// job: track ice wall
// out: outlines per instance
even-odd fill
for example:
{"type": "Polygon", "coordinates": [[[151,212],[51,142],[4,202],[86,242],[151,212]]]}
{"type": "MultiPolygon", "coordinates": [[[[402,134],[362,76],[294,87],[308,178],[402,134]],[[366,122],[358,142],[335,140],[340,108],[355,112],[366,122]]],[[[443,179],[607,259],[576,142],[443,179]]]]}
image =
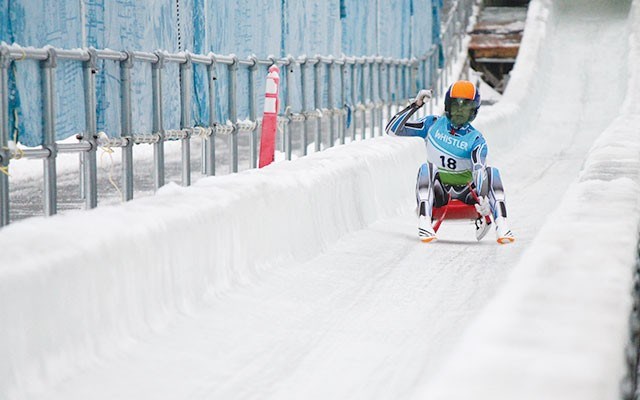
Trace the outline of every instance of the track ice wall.
{"type": "Polygon", "coordinates": [[[421,139],[397,140],[393,138],[380,138],[333,148],[292,162],[281,162],[260,170],[253,170],[228,176],[202,179],[188,189],[169,184],[154,197],[135,200],[117,207],[106,207],[49,218],[34,218],[5,227],[0,232],[3,262],[0,269],[0,399],[23,398],[70,375],[80,366],[90,364],[95,357],[111,355],[139,335],[164,325],[173,313],[190,311],[234,285],[253,281],[257,275],[269,273],[271,267],[311,259],[347,233],[411,207],[413,200],[413,178],[426,153],[421,139]],[[296,221],[286,227],[282,221],[296,221]],[[31,237],[29,244],[19,238],[31,237]]]}

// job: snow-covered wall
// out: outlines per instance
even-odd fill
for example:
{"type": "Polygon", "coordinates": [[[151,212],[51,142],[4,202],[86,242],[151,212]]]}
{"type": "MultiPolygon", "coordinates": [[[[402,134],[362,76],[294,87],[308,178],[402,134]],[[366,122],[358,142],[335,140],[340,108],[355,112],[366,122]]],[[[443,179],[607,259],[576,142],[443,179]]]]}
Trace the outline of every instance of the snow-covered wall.
{"type": "MultiPolygon", "coordinates": [[[[289,1],[253,0],[242,2],[230,2],[222,0],[177,0],[160,3],[151,0],[87,1],[64,2],[23,0],[1,0],[0,5],[0,41],[35,47],[52,46],[65,49],[87,47],[148,51],[162,49],[170,52],[189,51],[196,53],[235,54],[242,59],[254,54],[262,59],[268,56],[335,55],[377,55],[400,58],[424,54],[437,38],[433,37],[433,12],[439,10],[439,0],[335,0],[289,1]]],[[[11,124],[18,129],[20,142],[29,145],[41,144],[41,99],[33,87],[39,87],[39,62],[25,60],[16,63],[12,71],[11,124]]],[[[81,63],[62,61],[57,69],[56,128],[58,138],[62,139],[84,130],[84,106],[81,63]]],[[[117,62],[106,61],[100,63],[97,79],[98,128],[111,136],[119,136],[119,66],[117,62]]],[[[133,71],[133,112],[136,117],[135,133],[151,132],[151,103],[150,64],[137,62],[133,71]]],[[[163,90],[164,96],[164,125],[166,129],[178,129],[180,121],[178,66],[170,63],[165,70],[163,90]]],[[[193,120],[197,124],[207,124],[209,120],[206,98],[207,84],[204,67],[196,67],[194,77],[194,95],[193,120]]],[[[239,118],[248,117],[247,85],[248,74],[243,67],[238,80],[239,118]]],[[[226,68],[219,68],[220,76],[217,87],[219,99],[226,99],[226,68]]],[[[225,121],[228,114],[226,100],[220,100],[217,111],[219,121],[225,121]]],[[[260,68],[261,76],[266,75],[266,68],[260,68]]],[[[260,80],[255,84],[261,89],[264,83],[260,80]]],[[[300,95],[294,98],[298,106],[300,95]]]]}
{"type": "Polygon", "coordinates": [[[210,296],[216,296],[231,286],[252,281],[275,265],[309,260],[349,232],[361,229],[379,219],[393,216],[413,205],[414,173],[427,155],[421,139],[396,140],[384,137],[337,147],[290,162],[280,162],[263,169],[203,179],[187,189],[172,184],[162,188],[156,196],[140,199],[115,207],[105,207],[48,218],[34,218],[5,227],[0,232],[3,261],[0,268],[0,399],[22,398],[40,389],[39,384],[51,384],[69,375],[77,367],[91,362],[97,356],[107,356],[126,344],[128,339],[162,326],[175,311],[187,313],[210,296]],[[285,226],[282,221],[295,221],[285,226]],[[28,243],[19,238],[30,237],[28,243]]]}

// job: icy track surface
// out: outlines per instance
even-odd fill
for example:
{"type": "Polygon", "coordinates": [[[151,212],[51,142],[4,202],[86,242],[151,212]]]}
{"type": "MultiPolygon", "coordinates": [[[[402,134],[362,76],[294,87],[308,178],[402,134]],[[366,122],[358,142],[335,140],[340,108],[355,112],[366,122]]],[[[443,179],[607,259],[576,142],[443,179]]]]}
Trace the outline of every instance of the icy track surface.
{"type": "Polygon", "coordinates": [[[49,219],[33,218],[0,230],[3,258],[12,262],[0,266],[0,399],[432,399],[574,399],[615,398],[624,372],[623,356],[638,219],[638,142],[637,78],[629,63],[638,64],[638,5],[624,2],[532,0],[521,55],[503,104],[482,109],[478,125],[489,141],[490,163],[501,170],[506,187],[510,221],[518,240],[513,246],[498,246],[492,236],[477,244],[471,222],[445,222],[436,243],[423,244],[417,241],[413,194],[415,172],[426,155],[421,140],[386,137],[352,144],[258,171],[202,180],[187,190],[171,184],[154,197],[49,219]]]}

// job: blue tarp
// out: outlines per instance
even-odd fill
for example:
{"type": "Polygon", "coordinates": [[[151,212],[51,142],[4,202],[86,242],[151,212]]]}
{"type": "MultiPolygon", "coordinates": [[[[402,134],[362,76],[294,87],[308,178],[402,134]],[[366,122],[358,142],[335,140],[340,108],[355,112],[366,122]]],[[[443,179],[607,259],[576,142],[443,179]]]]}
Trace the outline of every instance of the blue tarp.
{"type": "MultiPolygon", "coordinates": [[[[0,41],[35,47],[51,46],[68,49],[90,47],[123,50],[153,51],[160,49],[170,52],[188,51],[199,53],[235,54],[243,60],[255,53],[258,58],[309,55],[359,56],[374,55],[398,58],[418,56],[428,51],[433,42],[434,4],[437,8],[441,0],[319,0],[297,1],[249,0],[242,2],[230,2],[223,0],[176,0],[158,3],[152,0],[98,0],[75,2],[20,0],[0,0],[0,41]]],[[[31,146],[42,144],[42,125],[39,64],[35,61],[15,61],[10,74],[10,122],[21,143],[31,146]]],[[[85,125],[81,62],[61,61],[56,71],[56,133],[59,140],[84,131],[85,125]]],[[[120,135],[119,63],[110,61],[101,61],[96,75],[98,128],[111,136],[120,135]]],[[[132,73],[134,133],[151,133],[151,68],[149,63],[136,62],[132,73]]],[[[178,129],[180,124],[179,69],[177,64],[168,64],[163,73],[163,112],[165,129],[178,129]]],[[[194,124],[205,125],[209,122],[207,101],[208,92],[206,68],[197,65],[194,69],[194,98],[192,114],[194,124]]],[[[218,96],[217,121],[227,120],[227,67],[219,64],[216,95],[218,96]]],[[[241,120],[249,116],[247,84],[249,73],[246,67],[242,67],[238,75],[238,116],[241,120]]],[[[303,109],[299,85],[294,85],[292,109],[303,109]]],[[[260,67],[255,85],[259,93],[263,90],[266,67],[260,67]]],[[[293,82],[300,82],[300,70],[293,69],[293,82]]],[[[307,85],[312,86],[312,68],[308,68],[307,85]]],[[[313,108],[313,97],[309,96],[305,108],[313,108]]]]}

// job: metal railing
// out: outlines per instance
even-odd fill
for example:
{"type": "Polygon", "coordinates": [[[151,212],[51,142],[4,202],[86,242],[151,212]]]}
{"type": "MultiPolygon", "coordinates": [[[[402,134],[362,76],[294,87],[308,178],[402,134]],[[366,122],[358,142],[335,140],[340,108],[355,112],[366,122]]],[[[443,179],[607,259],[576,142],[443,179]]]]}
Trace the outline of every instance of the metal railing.
{"type": "Polygon", "coordinates": [[[329,56],[273,58],[259,59],[254,56],[243,60],[234,55],[152,52],[101,50],[92,48],[70,50],[47,47],[38,49],[4,44],[0,46],[0,227],[10,222],[9,187],[9,162],[20,158],[44,160],[44,215],[54,215],[57,211],[56,159],[59,153],[80,153],[80,185],[86,209],[95,208],[98,203],[96,152],[100,146],[121,147],[121,171],[122,201],[130,201],[134,197],[133,145],[148,144],[154,146],[153,177],[155,191],[165,184],[165,156],[164,145],[167,140],[179,140],[181,144],[181,184],[187,187],[191,182],[191,138],[198,135],[203,141],[202,172],[206,175],[215,175],[215,135],[228,135],[230,172],[237,172],[239,156],[238,134],[250,134],[249,155],[252,169],[257,166],[258,116],[257,99],[264,94],[255,92],[258,66],[285,65],[283,85],[285,94],[279,118],[281,145],[287,160],[292,158],[292,137],[295,132],[294,125],[301,125],[302,154],[306,155],[312,133],[315,152],[323,149],[322,120],[328,121],[329,135],[326,145],[344,144],[347,138],[354,140],[372,137],[383,132],[384,122],[417,91],[419,85],[434,88],[437,94],[444,90],[444,77],[453,57],[459,53],[474,0],[458,0],[448,16],[442,30],[446,64],[444,68],[438,68],[438,49],[435,45],[420,58],[398,59],[378,57],[337,57],[329,56]],[[27,59],[40,61],[40,68],[44,140],[40,148],[19,149],[9,141],[9,71],[13,62],[27,59]],[[85,131],[77,135],[79,143],[58,143],[56,139],[56,102],[55,72],[59,59],[82,62],[85,111],[85,131]],[[98,132],[96,106],[96,73],[100,59],[119,62],[120,80],[120,136],[111,138],[98,132]],[[150,134],[133,134],[131,73],[134,63],[143,63],[151,69],[152,127],[150,134]],[[180,130],[166,130],[163,123],[163,72],[168,63],[178,63],[180,78],[180,130]],[[207,70],[209,123],[205,126],[195,126],[191,120],[194,64],[204,66],[207,70]],[[240,68],[248,68],[249,121],[238,121],[238,76],[240,68]],[[216,98],[218,71],[226,67],[227,98],[222,101],[216,98]],[[302,107],[298,112],[292,112],[293,88],[297,83],[301,91],[302,107]],[[216,119],[216,106],[227,103],[228,119],[224,124],[216,119]],[[294,82],[295,70],[299,70],[300,79],[294,82]],[[347,128],[346,118],[349,114],[351,122],[347,128]],[[311,73],[313,85],[307,84],[311,73]]]}

